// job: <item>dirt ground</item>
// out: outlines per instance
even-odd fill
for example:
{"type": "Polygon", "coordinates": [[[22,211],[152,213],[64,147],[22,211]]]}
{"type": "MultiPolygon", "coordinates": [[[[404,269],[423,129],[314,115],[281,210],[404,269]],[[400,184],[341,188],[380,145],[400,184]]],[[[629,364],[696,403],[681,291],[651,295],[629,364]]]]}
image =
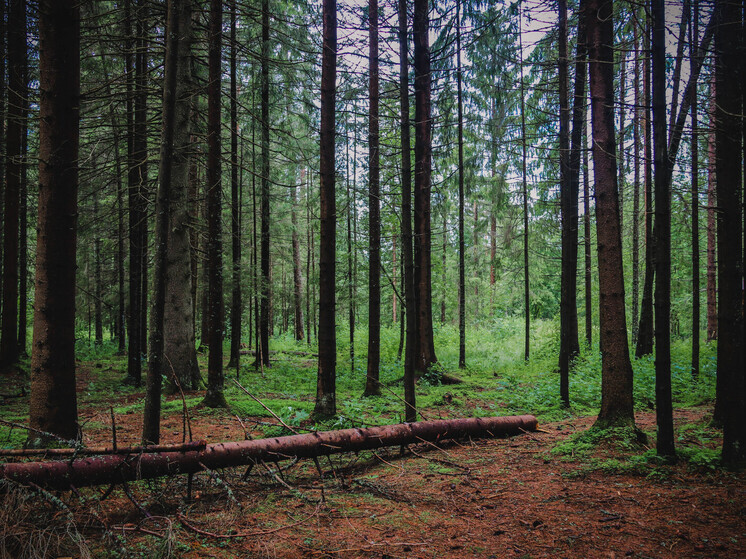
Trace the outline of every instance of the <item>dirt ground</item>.
{"type": "MultiPolygon", "coordinates": [[[[84,489],[79,494],[59,493],[65,509],[49,495],[34,498],[48,502],[21,513],[6,510],[16,505],[6,495],[0,536],[6,549],[44,527],[40,523],[60,523],[60,542],[76,531],[85,539],[77,546],[48,544],[50,555],[85,556],[86,546],[92,557],[154,557],[165,550],[174,557],[265,558],[526,558],[595,557],[729,558],[746,557],[746,476],[715,470],[697,470],[683,463],[619,475],[594,466],[593,457],[556,456],[549,451],[573,433],[589,428],[594,418],[576,418],[570,421],[540,425],[540,431],[506,439],[467,441],[436,446],[417,445],[408,450],[394,449],[319,459],[323,478],[312,461],[256,467],[245,477],[245,469],[195,474],[189,500],[186,477],[130,484],[127,492],[119,488],[104,496],[104,488],[84,489]]],[[[192,438],[214,442],[260,435],[255,419],[196,413],[192,420],[192,438]]],[[[109,415],[82,405],[81,414],[94,428],[85,429],[87,445],[110,445],[109,415]]],[[[138,443],[141,418],[137,413],[117,417],[118,444],[138,443]]],[[[181,443],[184,431],[181,413],[164,417],[162,443],[181,443]]],[[[711,409],[676,410],[676,424],[703,421],[711,409]]],[[[654,430],[654,412],[637,414],[637,425],[648,432],[654,430]]],[[[596,460],[625,462],[631,454],[613,449],[596,460]]]]}

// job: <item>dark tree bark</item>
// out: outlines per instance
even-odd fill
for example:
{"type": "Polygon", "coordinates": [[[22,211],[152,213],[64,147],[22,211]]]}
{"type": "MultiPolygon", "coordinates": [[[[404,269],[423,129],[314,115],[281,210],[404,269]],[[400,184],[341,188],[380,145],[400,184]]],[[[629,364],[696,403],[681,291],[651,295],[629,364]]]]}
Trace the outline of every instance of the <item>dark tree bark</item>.
{"type": "Polygon", "coordinates": [[[5,163],[6,151],[6,95],[7,91],[6,72],[6,2],[0,2],[0,138],[4,139],[0,144],[0,314],[2,311],[2,303],[3,283],[1,275],[4,250],[3,246],[4,232],[4,212],[5,184],[6,180],[5,173],[6,167],[5,163]]]}
{"type": "MultiPolygon", "coordinates": [[[[95,344],[99,346],[103,344],[103,332],[102,301],[103,297],[102,274],[102,261],[101,248],[102,242],[100,230],[100,226],[98,225],[99,209],[98,197],[94,195],[93,212],[95,225],[94,226],[94,320],[95,344]]],[[[93,162],[95,166],[95,158],[93,162]]]]}
{"type": "Polygon", "coordinates": [[[634,412],[632,390],[632,371],[627,338],[620,225],[619,220],[613,104],[613,4],[610,0],[589,0],[585,2],[592,118],[594,177],[596,205],[600,317],[602,368],[602,401],[597,425],[634,424],[634,412]]]}
{"type": "Polygon", "coordinates": [[[367,373],[364,396],[380,395],[379,376],[380,363],[381,293],[380,281],[381,271],[381,254],[380,185],[379,106],[378,21],[378,0],[369,0],[369,143],[369,300],[367,373]]]}
{"type": "Polygon", "coordinates": [[[347,262],[348,266],[347,277],[348,296],[349,300],[348,311],[349,333],[349,347],[350,369],[351,373],[355,371],[355,323],[356,319],[355,306],[355,279],[354,266],[355,260],[353,252],[353,226],[356,219],[355,194],[353,185],[351,183],[349,165],[350,161],[349,152],[349,126],[346,122],[346,185],[347,223],[347,262]]]}
{"type": "Polygon", "coordinates": [[[722,461],[728,466],[742,466],[746,457],[746,385],[744,375],[743,350],[742,278],[743,270],[741,199],[741,165],[733,164],[742,157],[741,140],[742,132],[740,119],[734,117],[742,109],[742,96],[739,80],[733,78],[740,75],[741,39],[741,3],[719,0],[715,4],[717,23],[715,37],[716,64],[715,131],[717,205],[718,273],[718,321],[717,374],[722,390],[717,394],[716,419],[723,423],[722,461]]]}
{"type": "Polygon", "coordinates": [[[584,213],[583,217],[584,229],[584,294],[585,316],[585,337],[588,348],[592,346],[592,261],[591,238],[590,199],[590,188],[588,156],[589,151],[588,144],[588,120],[587,111],[584,112],[582,151],[583,155],[583,203],[584,213]]]}
{"type": "Polygon", "coordinates": [[[524,360],[528,362],[530,355],[530,286],[529,263],[529,230],[528,207],[527,166],[527,147],[525,113],[525,87],[523,75],[523,60],[522,31],[519,27],[519,61],[520,81],[521,125],[522,165],[522,187],[523,233],[523,261],[524,283],[524,314],[525,321],[524,344],[524,360]]]}
{"type": "Polygon", "coordinates": [[[717,303],[717,253],[716,230],[716,210],[717,204],[716,181],[715,132],[715,128],[717,124],[716,105],[716,89],[715,72],[713,72],[711,78],[709,115],[710,121],[708,140],[708,177],[707,196],[707,273],[706,302],[707,324],[707,342],[717,340],[718,336],[717,303]]]}
{"type": "Polygon", "coordinates": [[[415,162],[414,185],[414,246],[416,311],[418,322],[417,334],[418,338],[415,360],[415,370],[420,373],[425,373],[437,360],[435,353],[433,337],[431,271],[431,163],[432,156],[431,83],[429,35],[429,2],[425,0],[415,0],[413,28],[414,40],[415,106],[415,162]]]}
{"type": "Polygon", "coordinates": [[[572,117],[572,146],[570,146],[569,129],[569,97],[567,89],[567,26],[566,1],[560,0],[560,108],[561,112],[560,129],[560,149],[562,229],[562,261],[560,317],[561,324],[559,370],[560,368],[560,396],[564,406],[569,407],[569,371],[572,362],[579,353],[577,310],[578,222],[578,197],[580,170],[580,160],[586,103],[585,85],[587,64],[586,57],[584,11],[579,13],[575,82],[572,117]]]}
{"type": "Polygon", "coordinates": [[[19,234],[22,144],[22,137],[25,126],[23,108],[26,101],[26,86],[23,82],[26,62],[26,0],[9,2],[8,17],[8,42],[7,49],[8,87],[7,91],[8,101],[6,135],[6,173],[3,212],[4,217],[3,228],[2,311],[0,341],[0,370],[9,367],[19,360],[18,332],[19,264],[19,234]]]}
{"type": "Polygon", "coordinates": [[[231,0],[230,7],[231,30],[230,35],[230,108],[231,130],[231,221],[232,277],[231,322],[231,341],[228,368],[235,368],[238,372],[240,365],[240,352],[242,313],[241,272],[241,213],[239,189],[238,132],[237,94],[237,46],[236,35],[237,19],[236,0],[231,0]]]}
{"type": "Polygon", "coordinates": [[[258,329],[259,343],[255,366],[261,368],[270,366],[269,351],[269,341],[271,325],[271,314],[270,239],[270,151],[269,72],[269,0],[262,0],[262,45],[261,68],[261,172],[261,241],[260,256],[261,260],[260,299],[260,317],[258,329]]]}
{"type": "Polygon", "coordinates": [[[80,3],[74,0],[41,0],[38,5],[40,50],[40,98],[38,223],[35,302],[31,371],[30,427],[69,439],[78,439],[77,408],[75,374],[75,292],[80,84],[80,3]]]}
{"type": "Polygon", "coordinates": [[[458,153],[458,194],[459,204],[458,208],[459,216],[458,234],[459,238],[459,368],[466,368],[465,352],[466,332],[465,320],[466,312],[465,279],[465,245],[464,222],[464,172],[463,149],[463,111],[462,88],[461,47],[460,0],[457,0],[456,23],[457,82],[458,153]]]}
{"type": "Polygon", "coordinates": [[[224,391],[223,350],[222,346],[224,318],[223,293],[221,216],[222,210],[221,163],[221,56],[222,32],[222,2],[218,0],[210,0],[210,7],[208,33],[208,120],[207,124],[208,144],[207,179],[208,235],[207,255],[208,261],[208,285],[209,297],[208,301],[209,321],[208,340],[209,348],[207,389],[203,404],[209,407],[227,407],[224,391]]]}
{"type": "MultiPolygon", "coordinates": [[[[700,366],[700,324],[701,314],[700,291],[700,266],[699,195],[699,187],[698,106],[697,91],[696,87],[691,89],[691,119],[692,123],[691,138],[691,197],[692,257],[692,341],[691,373],[694,379],[698,379],[700,366]]],[[[694,0],[692,8],[690,23],[690,65],[694,66],[697,62],[697,43],[699,35],[699,0],[694,0]]]]}
{"type": "MultiPolygon", "coordinates": [[[[156,202],[156,216],[155,239],[156,251],[153,278],[153,307],[151,315],[149,361],[146,383],[146,395],[143,416],[142,444],[158,444],[160,440],[160,409],[162,376],[165,362],[164,355],[164,320],[166,304],[167,275],[168,271],[170,209],[175,149],[176,107],[179,92],[177,88],[178,78],[183,77],[179,72],[180,63],[189,61],[187,56],[182,55],[180,44],[189,40],[180,25],[191,20],[191,11],[188,6],[189,0],[168,0],[165,36],[166,45],[162,110],[162,124],[159,171],[159,185],[156,202]]],[[[180,117],[187,124],[189,117],[188,107],[182,107],[180,117]]],[[[179,163],[186,167],[187,159],[182,152],[179,163]]],[[[188,137],[188,123],[186,133],[180,140],[188,137]]]]}
{"type": "Polygon", "coordinates": [[[632,228],[632,343],[636,345],[638,336],[640,265],[640,241],[639,237],[640,221],[640,161],[641,157],[640,142],[640,132],[642,116],[640,86],[640,61],[641,55],[638,25],[633,25],[635,56],[633,85],[634,89],[634,101],[635,107],[633,117],[634,170],[632,228]]]}
{"type": "Polygon", "coordinates": [[[401,168],[402,203],[402,249],[403,273],[406,313],[406,338],[404,368],[404,385],[405,419],[408,423],[416,420],[415,368],[416,348],[418,341],[417,331],[418,323],[416,310],[415,281],[413,251],[411,196],[412,179],[411,172],[411,153],[409,107],[409,83],[407,25],[407,0],[398,0],[398,30],[400,65],[399,85],[400,109],[400,137],[402,153],[401,168]]]}
{"type": "MultiPolygon", "coordinates": [[[[19,254],[18,258],[19,278],[18,339],[18,357],[26,357],[27,335],[28,278],[29,277],[28,256],[28,138],[29,129],[28,122],[29,115],[28,62],[24,56],[22,75],[23,96],[21,109],[22,115],[20,176],[19,207],[19,254]]],[[[97,287],[101,285],[99,280],[97,287]]],[[[99,308],[100,304],[100,293],[99,295],[99,308]]]]}
{"type": "MultiPolygon", "coordinates": [[[[298,233],[297,200],[297,191],[300,186],[293,186],[291,189],[291,213],[292,235],[293,271],[294,293],[293,303],[294,309],[294,339],[298,341],[303,341],[304,337],[302,303],[303,283],[301,261],[300,242],[298,233]]],[[[301,173],[300,184],[303,185],[305,178],[305,168],[301,168],[301,173]]]]}
{"type": "Polygon", "coordinates": [[[637,358],[652,354],[654,337],[653,328],[653,317],[654,255],[655,251],[653,225],[653,181],[652,162],[653,158],[652,147],[651,113],[650,52],[650,23],[646,19],[645,30],[644,46],[643,50],[646,54],[643,64],[643,97],[644,117],[645,187],[644,194],[645,216],[645,271],[643,283],[643,291],[641,303],[637,342],[635,354],[637,358]]]}
{"type": "Polygon", "coordinates": [[[665,89],[666,85],[665,50],[665,11],[664,0],[652,0],[651,13],[653,21],[652,50],[652,93],[655,201],[655,232],[656,242],[655,265],[655,344],[656,348],[655,363],[656,383],[657,455],[671,461],[675,460],[671,379],[670,316],[671,304],[671,196],[667,180],[668,168],[665,89]]]}
{"type": "Polygon", "coordinates": [[[317,390],[314,414],[318,416],[333,416],[336,412],[336,304],[335,300],[336,258],[336,224],[335,175],[335,120],[337,28],[336,0],[323,0],[323,39],[321,93],[320,156],[320,214],[319,297],[318,341],[319,353],[319,365],[317,383],[317,390]]]}

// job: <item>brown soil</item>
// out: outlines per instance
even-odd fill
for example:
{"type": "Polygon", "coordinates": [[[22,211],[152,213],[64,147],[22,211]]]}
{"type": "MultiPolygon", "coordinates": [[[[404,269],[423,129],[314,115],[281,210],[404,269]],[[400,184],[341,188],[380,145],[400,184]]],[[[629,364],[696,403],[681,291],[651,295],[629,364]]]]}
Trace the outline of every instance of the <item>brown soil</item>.
{"type": "MultiPolygon", "coordinates": [[[[151,557],[159,545],[173,543],[172,556],[188,558],[214,557],[351,558],[504,558],[600,557],[727,558],[746,557],[746,476],[720,471],[697,471],[687,465],[648,467],[635,474],[604,473],[602,461],[624,460],[641,452],[606,448],[578,458],[550,454],[551,448],[575,432],[589,428],[594,418],[576,418],[571,421],[540,425],[541,431],[509,439],[470,441],[438,447],[420,445],[402,453],[399,449],[320,459],[323,479],[312,461],[301,461],[275,476],[276,464],[255,469],[243,480],[244,469],[196,474],[188,502],[186,477],[130,484],[130,496],[118,488],[99,503],[104,488],[82,490],[80,495],[60,494],[94,557],[151,557]]],[[[192,420],[192,438],[212,441],[244,439],[244,427],[254,436],[261,436],[254,421],[243,419],[244,426],[228,414],[196,411],[192,420]]],[[[62,522],[65,517],[49,495],[22,517],[5,509],[0,539],[51,529],[46,523],[62,522]]],[[[86,430],[87,445],[110,445],[109,416],[83,404],[80,413],[94,427],[86,430]]],[[[141,426],[139,414],[117,416],[118,444],[136,444],[141,426]]],[[[181,442],[184,431],[180,413],[164,417],[162,443],[181,442]]],[[[678,424],[706,421],[708,409],[675,410],[678,424]]],[[[638,413],[637,425],[648,432],[654,429],[654,413],[638,413]]],[[[64,543],[60,549],[75,557],[82,555],[64,543]]]]}

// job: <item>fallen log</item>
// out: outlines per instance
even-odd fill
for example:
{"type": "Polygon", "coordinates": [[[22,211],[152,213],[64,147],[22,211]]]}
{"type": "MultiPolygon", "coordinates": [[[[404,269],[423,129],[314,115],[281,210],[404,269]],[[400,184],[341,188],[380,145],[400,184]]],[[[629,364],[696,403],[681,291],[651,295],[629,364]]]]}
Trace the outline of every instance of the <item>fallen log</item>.
{"type": "Polygon", "coordinates": [[[203,450],[206,446],[206,441],[195,441],[180,444],[162,445],[152,445],[114,448],[110,447],[55,448],[0,449],[0,457],[59,456],[71,457],[78,456],[87,456],[117,454],[134,454],[147,453],[170,452],[186,450],[203,450]]]}
{"type": "Polygon", "coordinates": [[[450,439],[509,436],[537,430],[537,419],[532,415],[426,421],[360,429],[350,429],[295,435],[275,438],[210,444],[203,449],[127,455],[116,454],[69,460],[0,464],[0,480],[5,479],[20,483],[32,483],[45,488],[62,490],[164,476],[199,472],[206,468],[215,469],[296,458],[309,458],[337,453],[376,449],[386,446],[396,446],[450,439]]]}

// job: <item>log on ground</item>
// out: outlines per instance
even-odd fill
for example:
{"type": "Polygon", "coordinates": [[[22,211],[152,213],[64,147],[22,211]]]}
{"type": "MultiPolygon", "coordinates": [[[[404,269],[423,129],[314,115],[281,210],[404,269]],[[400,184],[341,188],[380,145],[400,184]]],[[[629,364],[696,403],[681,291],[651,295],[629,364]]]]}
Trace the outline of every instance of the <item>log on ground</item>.
{"type": "Polygon", "coordinates": [[[495,417],[426,421],[377,427],[339,430],[246,441],[210,444],[202,449],[125,455],[108,455],[61,461],[47,461],[0,464],[0,480],[5,479],[20,483],[32,483],[45,488],[63,490],[80,487],[199,472],[205,468],[216,469],[296,458],[307,458],[338,453],[377,449],[386,446],[396,446],[452,439],[510,436],[536,430],[538,425],[536,418],[530,415],[495,417]]]}

